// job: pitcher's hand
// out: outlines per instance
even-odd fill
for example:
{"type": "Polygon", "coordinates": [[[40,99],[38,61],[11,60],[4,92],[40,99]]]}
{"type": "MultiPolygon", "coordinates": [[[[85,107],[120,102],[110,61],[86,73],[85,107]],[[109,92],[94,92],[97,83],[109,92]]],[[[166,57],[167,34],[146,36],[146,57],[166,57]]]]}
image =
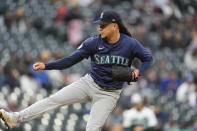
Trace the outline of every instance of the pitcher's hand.
{"type": "Polygon", "coordinates": [[[44,70],[45,68],[45,64],[41,62],[35,62],[37,63],[33,64],[33,68],[35,71],[44,70]]]}

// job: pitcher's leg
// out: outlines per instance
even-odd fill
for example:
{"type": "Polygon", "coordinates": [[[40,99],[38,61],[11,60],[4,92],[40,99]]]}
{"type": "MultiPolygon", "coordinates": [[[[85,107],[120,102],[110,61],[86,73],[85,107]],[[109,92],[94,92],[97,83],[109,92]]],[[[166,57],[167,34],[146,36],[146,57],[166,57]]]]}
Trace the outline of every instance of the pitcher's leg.
{"type": "Polygon", "coordinates": [[[89,100],[88,99],[88,94],[86,90],[86,83],[85,83],[81,80],[77,81],[79,82],[75,82],[70,85],[67,86],[57,92],[53,95],[49,97],[39,101],[30,106],[23,110],[19,112],[19,122],[23,122],[40,116],[44,113],[57,108],[64,105],[68,105],[74,103],[85,101],[89,100]]]}
{"type": "Polygon", "coordinates": [[[109,115],[113,110],[115,107],[117,102],[117,98],[111,97],[112,96],[109,96],[93,101],[93,103],[90,114],[90,117],[87,124],[86,131],[101,131],[102,128],[105,122],[109,115]]]}

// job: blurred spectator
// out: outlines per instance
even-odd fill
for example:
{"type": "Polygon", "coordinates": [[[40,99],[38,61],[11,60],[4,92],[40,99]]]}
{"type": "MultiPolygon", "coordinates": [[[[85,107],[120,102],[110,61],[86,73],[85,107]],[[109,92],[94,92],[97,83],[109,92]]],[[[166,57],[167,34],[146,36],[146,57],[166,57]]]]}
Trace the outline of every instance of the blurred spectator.
{"type": "Polygon", "coordinates": [[[194,21],[195,21],[193,16],[189,13],[186,13],[185,16],[184,23],[185,29],[190,30],[190,31],[194,29],[195,25],[194,21]]]}
{"type": "Polygon", "coordinates": [[[170,18],[174,17],[176,19],[181,19],[182,15],[179,9],[176,5],[176,3],[175,5],[173,0],[168,0],[168,3],[162,6],[161,8],[163,13],[166,18],[168,18],[172,17],[170,18]]]}
{"type": "Polygon", "coordinates": [[[158,83],[158,79],[156,73],[156,71],[152,68],[150,68],[146,70],[145,74],[147,81],[148,84],[153,84],[158,83]]]}
{"type": "Polygon", "coordinates": [[[55,18],[55,22],[53,23],[57,24],[55,25],[62,24],[63,21],[65,16],[67,15],[65,14],[69,11],[68,10],[65,4],[63,4],[59,6],[57,10],[55,18]]]}
{"type": "Polygon", "coordinates": [[[166,28],[163,30],[162,37],[160,45],[160,49],[168,47],[169,48],[174,49],[174,45],[172,37],[172,33],[170,29],[166,28]]]}
{"type": "Polygon", "coordinates": [[[186,43],[184,43],[185,41],[184,42],[183,37],[181,33],[182,32],[177,32],[174,34],[173,41],[174,48],[172,48],[172,50],[176,50],[180,48],[184,49],[186,47],[186,43]]]}
{"type": "Polygon", "coordinates": [[[68,13],[66,17],[66,20],[68,24],[66,25],[68,25],[67,30],[67,37],[69,44],[73,46],[73,47],[77,47],[80,43],[81,44],[80,42],[82,41],[83,33],[82,34],[83,24],[82,19],[80,15],[79,10],[78,8],[74,8],[72,9],[71,9],[68,13]]]}
{"type": "Polygon", "coordinates": [[[164,127],[164,124],[167,120],[167,114],[162,108],[160,105],[154,105],[154,112],[158,121],[158,123],[155,129],[155,130],[160,131],[162,131],[164,127]]]}
{"type": "Polygon", "coordinates": [[[12,69],[16,69],[18,71],[19,75],[27,73],[25,69],[25,67],[26,67],[24,62],[22,60],[17,53],[18,52],[13,52],[15,53],[11,53],[11,59],[9,59],[9,60],[5,66],[5,72],[8,73],[6,72],[11,72],[12,69]]]}
{"type": "Polygon", "coordinates": [[[27,22],[24,16],[24,8],[23,7],[19,7],[16,11],[16,26],[17,28],[19,33],[25,33],[27,30],[27,22]]]}
{"type": "Polygon", "coordinates": [[[14,90],[15,87],[20,87],[19,78],[19,72],[16,68],[12,68],[8,70],[5,72],[5,84],[8,85],[12,92],[13,89],[14,90]]]}
{"type": "Polygon", "coordinates": [[[44,50],[42,50],[40,56],[41,61],[46,63],[47,62],[51,59],[51,54],[50,50],[46,49],[44,50]]]}
{"type": "Polygon", "coordinates": [[[187,68],[191,71],[194,72],[196,72],[197,68],[197,46],[193,48],[194,49],[188,50],[186,52],[184,58],[184,63],[187,68]]]}
{"type": "Polygon", "coordinates": [[[120,107],[116,107],[115,109],[109,117],[108,120],[107,120],[103,130],[101,131],[123,131],[122,121],[123,123],[122,109],[120,107]]]}
{"type": "Polygon", "coordinates": [[[123,124],[125,131],[136,130],[138,130],[135,128],[139,128],[138,126],[140,126],[140,129],[143,128],[144,131],[146,131],[150,130],[150,131],[154,130],[157,124],[157,120],[155,115],[152,109],[149,108],[144,105],[142,97],[138,94],[133,94],[133,95],[131,99],[132,103],[133,103],[134,107],[130,109],[123,112],[123,124]]]}
{"type": "Polygon", "coordinates": [[[192,92],[194,92],[195,88],[195,84],[193,82],[194,79],[192,74],[188,74],[186,78],[185,82],[184,82],[178,87],[176,95],[176,100],[180,102],[184,102],[182,103],[188,102],[189,97],[192,92]]]}
{"type": "MultiPolygon", "coordinates": [[[[41,87],[47,89],[45,90],[50,91],[52,87],[51,88],[51,84],[48,73],[48,70],[39,71],[39,72],[33,70],[32,65],[30,65],[31,72],[33,73],[35,79],[39,82],[41,87]]],[[[43,50],[40,55],[40,61],[46,63],[51,59],[51,52],[48,50],[43,50]]]]}
{"type": "Polygon", "coordinates": [[[67,36],[69,43],[70,44],[74,47],[77,47],[80,43],[82,40],[83,33],[82,35],[83,24],[81,20],[79,19],[76,19],[72,20],[68,23],[67,36]]]}
{"type": "Polygon", "coordinates": [[[158,75],[158,80],[161,81],[162,81],[168,77],[170,71],[169,71],[168,67],[168,63],[167,59],[163,58],[157,61],[158,65],[159,68],[158,68],[157,72],[161,72],[160,73],[156,75],[158,75]]]}
{"type": "Polygon", "coordinates": [[[135,38],[139,40],[146,48],[148,44],[147,39],[146,35],[147,37],[146,32],[147,34],[146,30],[147,31],[144,24],[143,23],[141,19],[140,18],[137,22],[135,34],[136,35],[135,38]]]}
{"type": "Polygon", "coordinates": [[[160,89],[163,91],[174,94],[176,94],[177,89],[181,84],[182,83],[180,78],[178,76],[176,72],[175,71],[171,71],[168,78],[163,80],[164,81],[161,81],[160,85],[160,89]]]}
{"type": "Polygon", "coordinates": [[[195,85],[195,90],[192,92],[190,92],[188,100],[190,106],[195,107],[197,107],[197,85],[195,85]]]}
{"type": "Polygon", "coordinates": [[[24,65],[25,63],[25,68],[24,69],[27,75],[31,70],[30,71],[30,66],[33,62],[33,59],[30,53],[28,51],[25,55],[25,57],[23,61],[24,65]]]}
{"type": "Polygon", "coordinates": [[[148,39],[147,37],[148,41],[148,43],[150,43],[149,45],[152,51],[153,51],[157,50],[160,44],[161,39],[160,36],[160,32],[162,32],[162,22],[161,18],[157,17],[154,17],[153,20],[153,22],[151,23],[149,31],[147,33],[148,37],[147,35],[148,39]]]}
{"type": "Polygon", "coordinates": [[[184,63],[186,67],[190,70],[194,72],[196,72],[197,68],[197,29],[195,28],[193,29],[192,29],[191,33],[191,37],[192,39],[190,44],[185,54],[184,59],[184,63]]]}
{"type": "Polygon", "coordinates": [[[34,18],[34,20],[32,20],[32,24],[33,28],[37,29],[38,31],[42,31],[44,27],[44,20],[40,17],[36,16],[38,17],[34,18]]]}
{"type": "Polygon", "coordinates": [[[161,32],[162,22],[161,18],[157,17],[155,17],[154,16],[153,21],[151,24],[150,31],[153,32],[158,33],[156,32],[161,32]]]}
{"type": "Polygon", "coordinates": [[[12,12],[11,11],[7,11],[4,16],[4,23],[8,30],[11,29],[12,24],[14,17],[12,12]]]}

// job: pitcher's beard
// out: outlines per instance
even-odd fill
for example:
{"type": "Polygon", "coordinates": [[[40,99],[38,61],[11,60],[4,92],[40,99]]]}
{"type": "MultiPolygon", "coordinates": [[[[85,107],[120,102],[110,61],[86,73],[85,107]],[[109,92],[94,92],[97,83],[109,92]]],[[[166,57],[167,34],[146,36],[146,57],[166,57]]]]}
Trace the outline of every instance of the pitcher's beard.
{"type": "Polygon", "coordinates": [[[102,38],[101,36],[100,36],[102,40],[106,41],[107,43],[107,37],[102,38]]]}
{"type": "Polygon", "coordinates": [[[107,37],[105,37],[103,38],[100,33],[99,37],[100,35],[100,38],[106,41],[107,41],[107,37]]]}

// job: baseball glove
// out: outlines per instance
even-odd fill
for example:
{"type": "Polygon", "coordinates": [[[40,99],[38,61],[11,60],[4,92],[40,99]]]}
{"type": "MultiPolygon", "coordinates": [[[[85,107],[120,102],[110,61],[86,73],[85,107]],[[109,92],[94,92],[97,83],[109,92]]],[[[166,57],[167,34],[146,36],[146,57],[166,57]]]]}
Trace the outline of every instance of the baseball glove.
{"type": "Polygon", "coordinates": [[[124,82],[128,82],[128,84],[131,82],[135,82],[138,80],[138,76],[135,72],[134,69],[130,68],[131,67],[116,66],[112,66],[112,79],[118,81],[124,82]]]}

